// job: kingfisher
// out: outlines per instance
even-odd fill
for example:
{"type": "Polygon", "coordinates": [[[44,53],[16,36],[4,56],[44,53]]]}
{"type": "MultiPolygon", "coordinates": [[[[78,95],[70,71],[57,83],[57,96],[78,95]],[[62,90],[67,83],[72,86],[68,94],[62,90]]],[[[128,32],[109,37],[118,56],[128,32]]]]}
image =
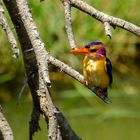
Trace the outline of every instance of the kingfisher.
{"type": "Polygon", "coordinates": [[[83,83],[91,89],[92,89],[92,91],[106,103],[111,103],[111,101],[108,97],[107,87],[111,86],[111,85],[113,81],[112,74],[112,66],[111,62],[106,56],[106,48],[102,42],[91,42],[84,47],[86,48],[75,49],[71,50],[72,53],[81,54],[85,54],[85,56],[83,62],[83,73],[84,79],[83,83]]]}

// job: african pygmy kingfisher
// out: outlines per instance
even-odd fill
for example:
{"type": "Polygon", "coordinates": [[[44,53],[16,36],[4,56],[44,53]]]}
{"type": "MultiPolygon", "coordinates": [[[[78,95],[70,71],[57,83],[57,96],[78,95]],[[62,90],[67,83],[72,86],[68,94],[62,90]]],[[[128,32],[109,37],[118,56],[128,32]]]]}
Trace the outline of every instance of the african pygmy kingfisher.
{"type": "Polygon", "coordinates": [[[75,49],[70,52],[74,53],[85,54],[85,56],[83,62],[83,69],[84,83],[93,90],[93,92],[105,102],[108,103],[112,102],[111,101],[108,97],[107,89],[111,84],[113,80],[112,79],[112,66],[111,62],[106,56],[106,49],[102,42],[91,42],[84,47],[86,48],[76,49],[75,49]]]}

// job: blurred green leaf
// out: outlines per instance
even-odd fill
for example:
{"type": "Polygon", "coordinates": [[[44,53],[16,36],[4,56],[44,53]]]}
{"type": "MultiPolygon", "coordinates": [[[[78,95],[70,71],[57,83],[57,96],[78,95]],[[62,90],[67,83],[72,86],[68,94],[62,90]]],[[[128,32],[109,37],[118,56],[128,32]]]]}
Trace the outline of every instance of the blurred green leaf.
{"type": "Polygon", "coordinates": [[[15,74],[13,73],[7,73],[5,74],[1,74],[0,77],[0,84],[7,82],[11,80],[15,77],[15,74]]]}
{"type": "Polygon", "coordinates": [[[111,108],[113,109],[109,109],[103,112],[97,117],[96,118],[96,122],[101,122],[107,120],[117,118],[115,119],[124,118],[133,118],[134,119],[139,118],[140,120],[140,112],[139,111],[135,111],[124,108],[125,109],[121,108],[111,108]]]}
{"type": "Polygon", "coordinates": [[[74,108],[70,110],[67,112],[66,111],[66,115],[68,115],[70,117],[76,117],[80,116],[93,115],[91,116],[97,115],[97,110],[94,109],[96,108],[88,107],[83,107],[81,108],[74,108]]]}

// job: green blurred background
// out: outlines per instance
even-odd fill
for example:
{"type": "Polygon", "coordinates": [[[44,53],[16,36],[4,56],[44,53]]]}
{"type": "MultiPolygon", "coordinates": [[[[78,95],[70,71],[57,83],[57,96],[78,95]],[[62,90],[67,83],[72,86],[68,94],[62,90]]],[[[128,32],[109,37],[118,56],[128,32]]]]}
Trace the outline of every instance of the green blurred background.
{"type": "MultiPolygon", "coordinates": [[[[86,44],[92,41],[102,41],[107,46],[108,56],[111,60],[113,65],[113,72],[114,82],[112,86],[109,90],[109,95],[113,103],[108,105],[104,103],[97,97],[82,85],[54,67],[50,65],[52,86],[52,96],[54,102],[64,114],[75,131],[81,137],[86,140],[129,140],[136,140],[140,138],[140,70],[140,37],[119,28],[113,29],[112,27],[112,33],[113,37],[111,40],[105,35],[103,26],[100,22],[76,9],[72,7],[72,17],[74,33],[78,47],[82,47],[86,44]]],[[[30,117],[32,106],[31,98],[28,87],[24,92],[19,105],[16,105],[19,92],[25,81],[24,64],[23,66],[22,55],[16,60],[11,57],[12,53],[4,31],[1,28],[0,33],[1,35],[0,40],[1,44],[0,55],[0,103],[3,107],[4,113],[8,120],[13,130],[14,134],[16,140],[23,140],[28,139],[28,124],[30,117]]],[[[69,53],[69,46],[66,34],[64,20],[63,5],[59,0],[54,1],[48,0],[41,2],[34,0],[29,0],[29,4],[30,6],[41,36],[46,45],[47,50],[54,56],[76,69],[82,73],[82,61],[83,57],[75,55],[69,53]]],[[[100,0],[96,1],[90,0],[85,1],[101,11],[116,17],[122,18],[136,24],[136,25],[140,26],[140,0],[100,0]]],[[[40,123],[42,130],[34,135],[34,140],[42,140],[47,139],[47,133],[46,126],[43,119],[41,118],[40,123]]],[[[14,30],[12,23],[11,26],[14,30]]]]}

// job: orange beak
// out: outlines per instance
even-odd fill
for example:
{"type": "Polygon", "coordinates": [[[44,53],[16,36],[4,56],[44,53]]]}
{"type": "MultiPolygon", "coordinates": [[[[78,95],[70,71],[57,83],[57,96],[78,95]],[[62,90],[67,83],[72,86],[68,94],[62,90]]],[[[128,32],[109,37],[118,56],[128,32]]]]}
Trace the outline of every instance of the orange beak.
{"type": "Polygon", "coordinates": [[[80,48],[82,49],[77,49],[71,50],[72,53],[81,54],[88,54],[89,52],[90,51],[86,48],[80,48]]]}

